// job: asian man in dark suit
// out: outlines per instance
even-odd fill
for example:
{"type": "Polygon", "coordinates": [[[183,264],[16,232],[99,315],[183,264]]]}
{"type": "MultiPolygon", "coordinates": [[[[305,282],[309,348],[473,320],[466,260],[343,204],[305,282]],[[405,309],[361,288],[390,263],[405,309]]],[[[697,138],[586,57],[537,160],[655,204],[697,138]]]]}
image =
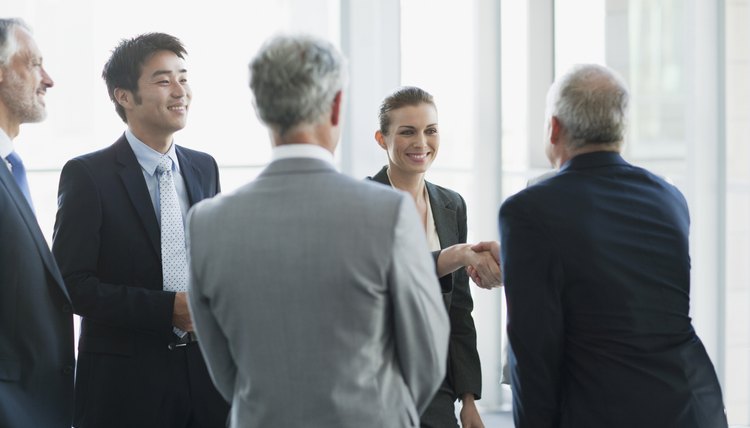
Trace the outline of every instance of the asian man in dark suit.
{"type": "Polygon", "coordinates": [[[125,133],[112,145],[102,150],[75,158],[66,164],[61,173],[53,249],[77,313],[83,316],[77,369],[74,422],[76,427],[223,427],[226,422],[229,407],[212,385],[195,336],[187,304],[187,268],[184,220],[190,206],[220,191],[217,164],[210,155],[174,145],[173,134],[185,126],[191,97],[184,57],[186,51],[179,40],[167,34],[150,33],[120,42],[105,66],[103,75],[117,112],[127,125],[125,133]]]}
{"type": "Polygon", "coordinates": [[[46,115],[44,98],[47,90],[54,84],[42,65],[42,56],[27,25],[19,19],[0,19],[0,279],[0,427],[68,428],[71,424],[74,357],[72,307],[60,274],[35,217],[23,164],[14,149],[13,140],[19,133],[21,124],[42,121],[46,115]]]}
{"type": "Polygon", "coordinates": [[[600,65],[577,66],[553,84],[547,98],[546,153],[559,173],[508,198],[500,209],[501,246],[508,306],[508,325],[514,417],[517,427],[725,428],[727,424],[720,386],[713,366],[691,323],[689,312],[690,297],[689,218],[686,200],[677,188],[659,177],[626,161],[620,156],[629,99],[627,87],[615,73],[600,65]]]}

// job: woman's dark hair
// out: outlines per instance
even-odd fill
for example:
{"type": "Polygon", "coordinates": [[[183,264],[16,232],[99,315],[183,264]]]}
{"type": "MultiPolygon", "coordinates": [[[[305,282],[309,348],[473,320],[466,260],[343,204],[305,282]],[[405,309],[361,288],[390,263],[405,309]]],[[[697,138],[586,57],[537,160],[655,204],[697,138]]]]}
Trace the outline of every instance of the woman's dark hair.
{"type": "Polygon", "coordinates": [[[406,86],[398,89],[382,101],[379,112],[380,132],[384,135],[388,135],[388,130],[391,123],[389,113],[394,110],[407,106],[416,106],[425,103],[429,104],[436,108],[433,96],[426,91],[420,88],[411,86],[406,86]]]}

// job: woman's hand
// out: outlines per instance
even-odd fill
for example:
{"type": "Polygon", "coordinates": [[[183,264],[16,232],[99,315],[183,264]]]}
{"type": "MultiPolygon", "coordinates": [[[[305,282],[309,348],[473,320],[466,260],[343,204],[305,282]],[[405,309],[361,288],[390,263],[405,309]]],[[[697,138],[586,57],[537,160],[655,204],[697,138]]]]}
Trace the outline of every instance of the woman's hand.
{"type": "Polygon", "coordinates": [[[471,250],[475,253],[473,259],[467,268],[467,272],[477,286],[481,288],[490,289],[503,285],[503,276],[500,268],[499,253],[499,241],[483,241],[471,246],[471,250]]]}
{"type": "Polygon", "coordinates": [[[462,401],[462,407],[460,414],[461,424],[462,428],[485,428],[475,404],[474,395],[470,393],[468,394],[464,394],[462,401]]]}

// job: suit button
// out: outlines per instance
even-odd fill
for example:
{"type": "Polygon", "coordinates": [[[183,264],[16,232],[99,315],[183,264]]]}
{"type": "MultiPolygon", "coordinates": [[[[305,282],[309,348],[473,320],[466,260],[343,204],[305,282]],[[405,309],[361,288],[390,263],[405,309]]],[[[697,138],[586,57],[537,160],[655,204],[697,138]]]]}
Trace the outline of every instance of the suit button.
{"type": "Polygon", "coordinates": [[[64,304],[62,308],[62,311],[67,314],[72,312],[72,308],[71,305],[67,304],[64,304]]]}
{"type": "Polygon", "coordinates": [[[74,370],[73,366],[69,365],[67,366],[65,366],[62,371],[64,375],[69,375],[73,374],[74,370]]]}

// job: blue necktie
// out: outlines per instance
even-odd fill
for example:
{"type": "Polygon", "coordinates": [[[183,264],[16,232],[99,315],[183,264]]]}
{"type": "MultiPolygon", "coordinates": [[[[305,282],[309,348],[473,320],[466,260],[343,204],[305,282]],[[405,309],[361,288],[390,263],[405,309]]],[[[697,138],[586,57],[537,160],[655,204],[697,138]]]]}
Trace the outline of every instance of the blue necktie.
{"type": "Polygon", "coordinates": [[[25,168],[21,159],[15,151],[13,151],[5,158],[12,167],[12,174],[18,186],[24,195],[33,212],[34,208],[27,180],[25,168]]]}

